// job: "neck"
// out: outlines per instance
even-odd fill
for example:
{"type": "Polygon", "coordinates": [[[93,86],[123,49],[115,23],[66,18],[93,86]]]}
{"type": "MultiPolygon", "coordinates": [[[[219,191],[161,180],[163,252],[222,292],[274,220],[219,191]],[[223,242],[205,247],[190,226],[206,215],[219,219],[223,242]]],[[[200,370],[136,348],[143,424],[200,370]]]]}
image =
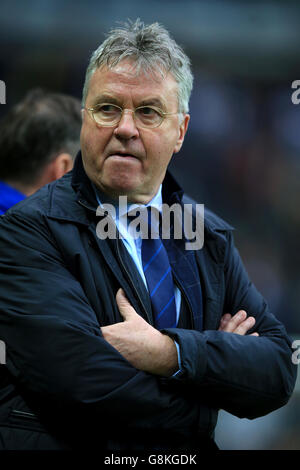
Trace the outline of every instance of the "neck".
{"type": "Polygon", "coordinates": [[[126,200],[128,205],[136,204],[139,205],[146,205],[154,199],[159,198],[161,199],[161,184],[157,190],[154,194],[143,197],[131,197],[127,194],[119,194],[108,192],[103,191],[93,183],[94,190],[96,191],[96,195],[101,199],[101,202],[107,202],[112,204],[116,207],[118,205],[120,200],[120,196],[126,196],[127,200],[126,200]]]}
{"type": "Polygon", "coordinates": [[[11,180],[7,180],[6,183],[23,194],[27,197],[29,196],[38,190],[41,187],[38,185],[27,185],[11,180]]]}

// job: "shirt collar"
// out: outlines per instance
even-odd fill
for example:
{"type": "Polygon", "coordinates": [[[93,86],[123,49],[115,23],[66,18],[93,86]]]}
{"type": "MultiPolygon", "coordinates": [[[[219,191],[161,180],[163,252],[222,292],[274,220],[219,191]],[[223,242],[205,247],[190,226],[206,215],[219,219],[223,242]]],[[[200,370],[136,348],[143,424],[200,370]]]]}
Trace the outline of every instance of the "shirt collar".
{"type": "Polygon", "coordinates": [[[93,183],[93,186],[96,196],[98,204],[103,208],[103,204],[110,204],[114,206],[115,210],[116,220],[124,216],[129,212],[136,210],[143,210],[147,207],[152,207],[156,208],[160,212],[162,212],[162,186],[161,184],[157,192],[153,198],[146,205],[140,204],[126,204],[128,205],[123,204],[119,205],[119,201],[111,199],[104,193],[99,191],[93,183]]]}

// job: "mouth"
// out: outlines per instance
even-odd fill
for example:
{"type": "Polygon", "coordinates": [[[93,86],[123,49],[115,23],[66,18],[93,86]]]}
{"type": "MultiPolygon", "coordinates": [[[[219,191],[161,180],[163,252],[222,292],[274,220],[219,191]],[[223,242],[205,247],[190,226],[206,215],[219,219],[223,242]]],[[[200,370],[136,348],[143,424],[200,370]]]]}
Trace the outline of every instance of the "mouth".
{"type": "Polygon", "coordinates": [[[129,153],[121,152],[113,152],[108,155],[108,158],[112,158],[121,160],[136,160],[139,158],[133,154],[129,153]]]}

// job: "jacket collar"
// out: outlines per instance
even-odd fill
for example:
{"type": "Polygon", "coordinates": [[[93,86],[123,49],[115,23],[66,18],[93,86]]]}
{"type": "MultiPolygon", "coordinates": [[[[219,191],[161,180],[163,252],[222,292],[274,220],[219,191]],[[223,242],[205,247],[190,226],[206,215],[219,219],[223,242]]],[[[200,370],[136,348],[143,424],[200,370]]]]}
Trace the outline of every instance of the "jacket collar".
{"type": "Polygon", "coordinates": [[[78,200],[83,202],[86,206],[92,208],[90,209],[96,210],[98,204],[96,198],[95,193],[91,181],[88,177],[84,169],[81,152],[79,152],[76,157],[72,173],[72,178],[71,185],[75,191],[78,197],[78,200]]]}
{"type": "MultiPolygon", "coordinates": [[[[93,188],[91,182],[86,173],[83,166],[82,157],[81,152],[79,152],[76,158],[74,165],[72,177],[72,186],[74,189],[89,205],[94,206],[97,204],[93,188]]],[[[163,183],[162,194],[163,202],[169,203],[180,202],[184,193],[182,189],[170,173],[167,170],[163,183]]]]}
{"type": "MultiPolygon", "coordinates": [[[[52,218],[56,218],[89,225],[91,220],[87,213],[95,217],[98,204],[92,184],[85,171],[83,165],[81,152],[79,152],[75,160],[73,170],[52,185],[52,196],[47,215],[52,218]],[[66,192],[70,192],[67,198],[66,192]]],[[[163,202],[170,205],[174,203],[182,203],[195,205],[195,201],[185,195],[183,190],[168,170],[162,184],[162,194],[163,202]]],[[[222,231],[231,230],[234,228],[210,211],[205,211],[205,228],[211,231],[222,231]]]]}
{"type": "MultiPolygon", "coordinates": [[[[98,204],[93,186],[84,169],[81,152],[79,152],[76,157],[74,164],[73,170],[61,178],[50,185],[51,198],[47,213],[48,217],[62,220],[71,221],[75,223],[82,223],[86,225],[90,225],[91,219],[95,217],[98,204]]],[[[184,192],[169,172],[167,172],[162,187],[162,192],[163,202],[171,204],[181,201],[184,192]]]]}

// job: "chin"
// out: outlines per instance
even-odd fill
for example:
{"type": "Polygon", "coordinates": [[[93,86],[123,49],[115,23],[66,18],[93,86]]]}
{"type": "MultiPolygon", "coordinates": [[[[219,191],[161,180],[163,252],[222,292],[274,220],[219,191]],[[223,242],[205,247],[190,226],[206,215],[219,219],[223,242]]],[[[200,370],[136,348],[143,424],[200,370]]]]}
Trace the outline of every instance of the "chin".
{"type": "Polygon", "coordinates": [[[113,192],[119,193],[120,195],[124,195],[134,193],[139,190],[142,186],[141,182],[134,180],[131,178],[126,177],[122,178],[121,179],[119,175],[117,176],[119,177],[110,179],[106,185],[105,184],[106,188],[110,188],[113,192]]]}
{"type": "Polygon", "coordinates": [[[115,197],[122,196],[126,196],[129,198],[138,192],[138,191],[137,187],[133,185],[117,184],[108,184],[103,187],[104,191],[105,192],[115,197]]]}

